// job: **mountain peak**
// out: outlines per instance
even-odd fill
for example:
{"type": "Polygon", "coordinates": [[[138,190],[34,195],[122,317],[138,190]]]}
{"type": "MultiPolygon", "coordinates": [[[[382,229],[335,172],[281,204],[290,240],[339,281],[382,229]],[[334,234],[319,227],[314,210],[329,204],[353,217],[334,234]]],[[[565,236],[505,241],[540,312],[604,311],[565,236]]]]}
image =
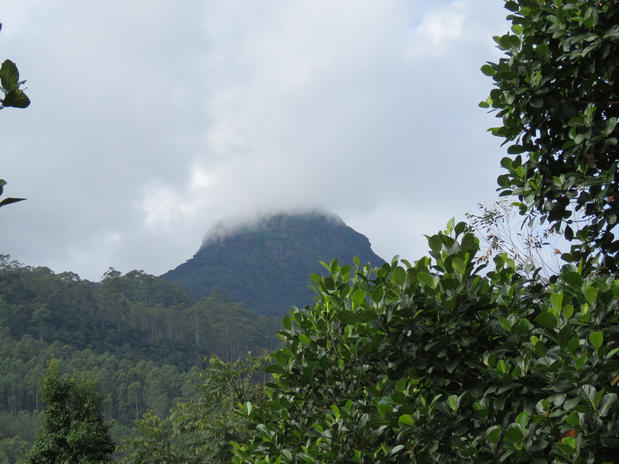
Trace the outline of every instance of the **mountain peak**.
{"type": "Polygon", "coordinates": [[[225,290],[232,300],[244,302],[250,310],[267,315],[281,315],[292,306],[304,306],[312,303],[313,292],[310,287],[310,273],[325,273],[319,261],[329,262],[336,258],[343,264],[353,264],[353,257],[357,255],[362,263],[370,263],[377,267],[385,262],[373,252],[367,238],[346,225],[342,219],[335,215],[324,211],[308,211],[299,213],[276,213],[242,220],[235,218],[218,221],[207,233],[200,248],[191,259],[163,275],[166,279],[178,282],[188,288],[194,297],[202,297],[218,286],[225,290]]]}

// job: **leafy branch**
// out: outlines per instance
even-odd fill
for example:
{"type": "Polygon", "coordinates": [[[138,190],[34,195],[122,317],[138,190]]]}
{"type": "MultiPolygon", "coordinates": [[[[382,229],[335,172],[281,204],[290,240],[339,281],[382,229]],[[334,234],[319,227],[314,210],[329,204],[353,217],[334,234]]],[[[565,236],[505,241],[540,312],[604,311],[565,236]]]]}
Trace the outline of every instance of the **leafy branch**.
{"type": "MultiPolygon", "coordinates": [[[[22,108],[27,108],[30,104],[30,100],[21,87],[27,82],[24,80],[20,81],[18,68],[12,60],[6,59],[2,64],[0,68],[0,87],[4,96],[0,100],[0,110],[7,107],[22,108]]],[[[25,198],[5,198],[0,203],[0,207],[25,200],[25,198]]],[[[2,195],[3,189],[7,183],[4,179],[0,179],[0,195],[2,195]]],[[[0,22],[0,31],[3,25],[0,22]]]]}

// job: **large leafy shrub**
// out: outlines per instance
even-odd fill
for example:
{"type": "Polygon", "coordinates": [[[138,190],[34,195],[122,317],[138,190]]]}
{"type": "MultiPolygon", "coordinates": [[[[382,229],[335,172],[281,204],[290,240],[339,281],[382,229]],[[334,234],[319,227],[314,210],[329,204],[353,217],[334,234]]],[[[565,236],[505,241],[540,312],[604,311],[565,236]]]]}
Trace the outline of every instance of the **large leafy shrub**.
{"type": "Polygon", "coordinates": [[[506,255],[497,256],[494,269],[483,276],[474,266],[479,241],[461,223],[429,238],[431,254],[412,265],[395,261],[378,269],[341,267],[332,261],[328,277],[313,276],[318,296],[313,308],[295,309],[285,319],[281,334],[285,347],[273,355],[273,382],[266,387],[269,400],[259,407],[246,402],[241,411],[251,425],[254,437],[245,444],[235,444],[235,463],[316,463],[501,462],[611,462],[619,445],[619,412],[617,404],[619,363],[617,299],[619,289],[614,278],[582,273],[578,268],[567,268],[548,289],[522,277],[506,255]]]}

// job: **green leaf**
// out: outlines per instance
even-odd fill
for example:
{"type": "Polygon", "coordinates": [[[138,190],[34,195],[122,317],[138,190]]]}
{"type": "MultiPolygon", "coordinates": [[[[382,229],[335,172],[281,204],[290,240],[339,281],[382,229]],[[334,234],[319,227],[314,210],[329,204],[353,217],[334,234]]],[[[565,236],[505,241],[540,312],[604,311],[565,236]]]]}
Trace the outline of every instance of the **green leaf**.
{"type": "Polygon", "coordinates": [[[509,174],[505,174],[497,177],[497,184],[501,187],[505,188],[510,186],[511,184],[511,177],[509,174]]]}
{"type": "Polygon", "coordinates": [[[450,407],[454,412],[458,409],[459,403],[459,399],[457,395],[450,395],[447,400],[450,407]]]}
{"type": "Polygon", "coordinates": [[[561,451],[565,454],[569,456],[572,456],[575,452],[576,447],[576,443],[575,438],[570,436],[567,436],[563,438],[558,446],[561,451]]]}
{"type": "Polygon", "coordinates": [[[571,287],[575,289],[577,289],[581,287],[582,283],[582,279],[579,273],[574,271],[568,271],[562,275],[563,280],[571,287]]]}
{"type": "Polygon", "coordinates": [[[499,373],[504,374],[506,373],[507,369],[506,365],[504,361],[505,360],[500,359],[497,364],[497,368],[496,369],[499,373]]]}
{"type": "Polygon", "coordinates": [[[581,399],[593,412],[596,412],[599,402],[597,399],[598,393],[597,389],[593,386],[588,384],[580,387],[578,391],[578,395],[581,399]]]}
{"type": "Polygon", "coordinates": [[[429,245],[431,249],[435,254],[439,254],[443,246],[441,238],[437,235],[434,235],[427,238],[428,240],[429,245]]]}
{"type": "Polygon", "coordinates": [[[406,274],[405,270],[401,267],[398,266],[393,269],[391,276],[393,283],[398,286],[402,286],[405,283],[406,279],[406,274]]]}
{"type": "Polygon", "coordinates": [[[604,39],[618,39],[619,37],[619,25],[614,25],[607,30],[604,36],[604,39]]]}
{"type": "Polygon", "coordinates": [[[6,107],[25,108],[30,105],[30,101],[23,91],[19,89],[16,89],[8,91],[2,101],[2,105],[6,107]]]}
{"type": "Polygon", "coordinates": [[[505,2],[505,8],[511,11],[515,12],[519,11],[520,8],[518,2],[510,0],[505,2]]]}
{"type": "Polygon", "coordinates": [[[584,295],[586,300],[589,304],[593,304],[596,301],[598,293],[597,289],[593,287],[589,286],[584,291],[584,295]]]}
{"type": "Polygon", "coordinates": [[[417,274],[417,277],[418,281],[425,285],[429,287],[434,287],[435,282],[432,276],[428,273],[424,271],[422,271],[417,274]]]}
{"type": "Polygon", "coordinates": [[[511,158],[507,157],[503,157],[500,162],[500,165],[506,169],[511,169],[513,164],[513,160],[511,158]]]}
{"type": "Polygon", "coordinates": [[[538,341],[535,345],[534,350],[536,354],[540,357],[542,357],[546,355],[547,351],[544,345],[541,341],[538,341]]]}
{"type": "Polygon", "coordinates": [[[609,359],[616,354],[619,353],[619,347],[612,350],[606,355],[606,359],[609,359]]]}
{"type": "Polygon", "coordinates": [[[473,403],[473,408],[476,415],[484,419],[488,417],[489,413],[489,412],[488,408],[478,401],[477,401],[473,403]]]}
{"type": "Polygon", "coordinates": [[[481,67],[481,69],[482,73],[488,76],[493,76],[496,74],[496,70],[493,65],[487,64],[486,64],[481,67]]]}
{"type": "Polygon", "coordinates": [[[552,306],[558,310],[561,310],[562,307],[563,295],[562,293],[552,293],[550,296],[550,302],[552,306]]]}
{"type": "Polygon", "coordinates": [[[603,338],[604,338],[602,333],[598,331],[594,332],[589,335],[589,340],[591,344],[592,344],[596,351],[600,351],[599,350],[603,343],[603,338]]]}
{"type": "Polygon", "coordinates": [[[563,404],[563,406],[564,410],[569,411],[573,409],[580,404],[580,398],[572,398],[568,400],[563,404]]]}
{"type": "Polygon", "coordinates": [[[508,148],[507,153],[510,154],[520,154],[526,151],[526,150],[523,146],[519,145],[512,145],[508,148]]]}
{"type": "Polygon", "coordinates": [[[465,272],[466,268],[466,267],[463,260],[457,257],[454,257],[452,261],[452,266],[457,275],[463,276],[465,272]]]}
{"type": "Polygon", "coordinates": [[[500,325],[503,329],[509,333],[511,332],[512,325],[511,324],[507,318],[500,316],[498,318],[498,321],[500,325]]]}
{"type": "Polygon", "coordinates": [[[487,429],[487,438],[490,443],[494,445],[498,444],[501,435],[502,429],[503,428],[499,425],[494,425],[487,429]]]}
{"type": "Polygon", "coordinates": [[[570,413],[566,419],[566,422],[573,427],[580,425],[580,421],[578,412],[574,411],[570,413]]]}
{"type": "Polygon", "coordinates": [[[1,201],[0,202],[0,207],[25,200],[25,198],[6,198],[1,201]]]}
{"type": "Polygon", "coordinates": [[[354,307],[358,307],[362,305],[362,304],[365,300],[366,296],[366,292],[360,289],[357,289],[353,294],[352,300],[353,304],[354,307]]]}
{"type": "Polygon", "coordinates": [[[280,374],[278,373],[283,373],[284,371],[283,367],[277,364],[274,364],[267,366],[265,369],[266,372],[271,373],[275,373],[280,374]]]}
{"type": "Polygon", "coordinates": [[[448,221],[447,226],[447,233],[451,233],[453,231],[455,224],[455,218],[453,217],[448,221]]]}
{"type": "Polygon", "coordinates": [[[520,427],[516,426],[510,426],[505,433],[504,440],[514,445],[522,443],[523,439],[524,439],[524,435],[520,427]]]}
{"type": "Polygon", "coordinates": [[[328,268],[329,272],[333,275],[336,274],[339,269],[339,264],[337,259],[334,259],[329,263],[328,268]]]}
{"type": "Polygon", "coordinates": [[[604,135],[607,136],[611,135],[615,128],[617,124],[617,119],[616,117],[612,117],[607,121],[607,125],[604,131],[604,135]]]}
{"type": "Polygon", "coordinates": [[[574,307],[570,304],[564,306],[562,313],[565,320],[569,320],[573,315],[574,313],[574,307]]]}
{"type": "Polygon", "coordinates": [[[13,91],[18,90],[19,84],[19,74],[18,70],[16,66],[12,61],[7,59],[2,64],[0,68],[0,82],[3,88],[7,93],[13,91]]]}
{"type": "Polygon", "coordinates": [[[347,414],[351,414],[350,413],[352,406],[352,400],[349,399],[345,404],[344,408],[347,414]]]}
{"type": "Polygon", "coordinates": [[[308,336],[304,334],[299,334],[298,338],[301,343],[306,345],[310,345],[310,340],[308,336]]]}
{"type": "Polygon", "coordinates": [[[544,56],[548,55],[549,51],[547,44],[543,43],[541,43],[537,45],[535,49],[535,53],[540,56],[544,56]]]}
{"type": "Polygon", "coordinates": [[[289,315],[285,315],[283,319],[283,325],[285,329],[290,330],[292,329],[292,323],[289,315]]]}
{"type": "Polygon", "coordinates": [[[385,291],[383,287],[379,286],[380,287],[375,287],[371,294],[372,299],[375,303],[379,303],[383,298],[385,295],[385,291]]]}
{"type": "Polygon", "coordinates": [[[516,421],[521,427],[523,429],[528,425],[530,418],[530,417],[527,412],[523,411],[517,417],[516,421]]]}
{"type": "Polygon", "coordinates": [[[547,311],[541,313],[534,319],[537,324],[547,329],[554,329],[557,325],[558,321],[554,314],[547,311]]]}
{"type": "Polygon", "coordinates": [[[377,403],[377,408],[381,416],[385,417],[391,414],[393,410],[393,406],[391,404],[377,403]]]}
{"type": "Polygon", "coordinates": [[[572,326],[568,324],[562,328],[557,338],[559,344],[562,348],[566,348],[566,347],[572,338],[572,337],[574,333],[572,326]]]}
{"type": "Polygon", "coordinates": [[[404,414],[400,416],[398,422],[399,426],[405,425],[410,426],[412,426],[414,423],[412,416],[411,416],[408,414],[404,414]]]}
{"type": "Polygon", "coordinates": [[[612,405],[617,401],[617,394],[613,393],[608,393],[603,396],[598,409],[598,417],[605,417],[610,410],[612,405]]]}

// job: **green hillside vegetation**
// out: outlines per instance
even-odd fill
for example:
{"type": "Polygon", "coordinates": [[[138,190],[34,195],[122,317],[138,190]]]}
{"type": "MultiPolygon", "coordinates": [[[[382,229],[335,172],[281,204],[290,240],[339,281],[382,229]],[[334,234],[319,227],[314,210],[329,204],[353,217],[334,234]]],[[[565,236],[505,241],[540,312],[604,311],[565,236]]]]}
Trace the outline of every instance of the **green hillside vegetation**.
{"type": "Polygon", "coordinates": [[[187,401],[183,401],[174,407],[168,417],[162,417],[149,413],[136,423],[136,434],[123,440],[121,449],[124,456],[123,463],[142,464],[160,463],[173,464],[192,464],[229,462],[232,456],[231,440],[238,441],[248,438],[249,430],[243,417],[236,412],[237,405],[247,403],[260,404],[267,399],[264,388],[267,377],[264,368],[270,360],[268,356],[249,356],[230,362],[224,362],[214,357],[210,359],[209,366],[201,374],[196,394],[187,401]]]}
{"type": "Polygon", "coordinates": [[[221,289],[215,289],[208,296],[196,301],[190,299],[183,287],[137,270],[123,275],[113,270],[108,271],[101,282],[96,284],[81,279],[73,273],[55,274],[47,268],[24,266],[4,256],[0,266],[0,464],[12,463],[32,441],[42,406],[38,385],[52,356],[56,358],[64,372],[89,372],[104,393],[103,412],[106,418],[114,421],[113,434],[117,440],[128,433],[132,422],[148,411],[164,416],[177,401],[191,397],[198,381],[200,369],[206,366],[205,356],[216,355],[224,360],[235,359],[250,351],[257,353],[274,348],[278,342],[275,333],[281,325],[280,321],[255,315],[240,304],[230,302],[221,289]]]}
{"type": "Polygon", "coordinates": [[[227,232],[224,225],[211,231],[199,251],[188,261],[161,277],[180,283],[191,291],[193,297],[200,297],[210,293],[212,289],[218,286],[224,289],[231,299],[245,303],[248,307],[260,314],[282,316],[292,306],[302,307],[312,303],[314,294],[311,288],[310,274],[325,272],[318,262],[328,262],[335,258],[344,263],[352,264],[353,256],[358,256],[362,262],[380,266],[385,262],[373,252],[366,237],[347,226],[338,217],[320,213],[302,214],[279,214],[267,217],[253,224],[238,226],[227,232]]]}

